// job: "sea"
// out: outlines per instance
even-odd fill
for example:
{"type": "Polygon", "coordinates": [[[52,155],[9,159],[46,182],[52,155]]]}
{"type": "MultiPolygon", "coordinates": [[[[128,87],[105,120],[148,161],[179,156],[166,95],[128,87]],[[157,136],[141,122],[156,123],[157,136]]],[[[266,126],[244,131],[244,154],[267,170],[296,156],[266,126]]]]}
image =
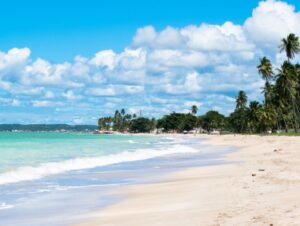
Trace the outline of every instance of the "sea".
{"type": "Polygon", "coordinates": [[[65,226],[84,221],[92,217],[92,213],[113,204],[121,201],[126,198],[115,195],[113,191],[117,191],[129,185],[150,183],[162,180],[171,173],[193,167],[222,164],[227,164],[223,157],[227,153],[233,151],[233,148],[225,147],[213,147],[207,144],[206,140],[189,136],[129,135],[104,135],[84,133],[31,132],[30,132],[0,132],[0,226],[65,226]]]}

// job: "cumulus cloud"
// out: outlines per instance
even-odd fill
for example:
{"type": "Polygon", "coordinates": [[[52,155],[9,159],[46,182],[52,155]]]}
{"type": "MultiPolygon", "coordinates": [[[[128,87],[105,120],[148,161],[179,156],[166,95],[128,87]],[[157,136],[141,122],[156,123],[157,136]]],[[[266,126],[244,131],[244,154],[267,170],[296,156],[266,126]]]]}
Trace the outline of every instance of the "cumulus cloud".
{"type": "Polygon", "coordinates": [[[216,25],[202,24],[198,26],[196,25],[190,25],[185,27],[181,29],[177,29],[170,27],[168,27],[160,32],[156,32],[154,28],[150,26],[147,26],[138,30],[136,35],[133,40],[135,46],[148,46],[154,48],[187,48],[192,50],[213,51],[249,51],[253,50],[254,46],[253,44],[249,43],[244,32],[243,28],[239,25],[235,25],[231,22],[226,22],[222,25],[216,25]]]}
{"type": "Polygon", "coordinates": [[[10,50],[7,53],[3,52],[0,51],[0,75],[2,74],[5,69],[17,67],[22,65],[25,64],[28,59],[28,58],[30,55],[30,49],[26,48],[20,48],[22,49],[14,48],[10,50]]]}
{"type": "Polygon", "coordinates": [[[220,26],[204,24],[197,26],[192,25],[185,28],[181,31],[182,35],[186,38],[186,45],[190,48],[198,50],[211,51],[243,51],[252,50],[254,46],[249,43],[246,38],[243,31],[241,26],[232,24],[231,22],[227,22],[220,26]]]}
{"type": "Polygon", "coordinates": [[[54,63],[42,58],[32,59],[28,48],[14,48],[5,52],[0,51],[0,105],[23,106],[36,109],[46,107],[50,114],[59,112],[64,119],[70,117],[70,122],[82,122],[85,113],[96,117],[102,114],[109,114],[116,108],[123,107],[135,112],[142,110],[150,115],[160,115],[172,111],[188,110],[190,105],[196,104],[202,113],[207,110],[217,109],[227,114],[234,106],[234,100],[236,92],[241,89],[246,90],[250,98],[260,98],[263,82],[257,72],[256,67],[259,58],[265,54],[280,66],[284,56],[275,52],[281,38],[292,32],[300,36],[300,13],[291,5],[283,1],[268,0],[261,1],[244,23],[238,24],[228,21],[221,24],[208,24],[201,21],[197,24],[188,24],[183,27],[174,27],[168,26],[160,31],[151,25],[139,28],[133,38],[132,43],[119,52],[110,49],[98,51],[90,58],[79,55],[69,62],[58,62],[54,63]],[[74,111],[78,112],[85,111],[78,118],[74,118],[74,111]]]}
{"type": "Polygon", "coordinates": [[[295,33],[300,36],[300,13],[295,11],[295,7],[285,2],[281,1],[271,0],[261,1],[258,7],[253,10],[252,16],[245,21],[244,28],[249,38],[260,45],[273,47],[278,45],[279,41],[290,33],[295,33]]]}
{"type": "Polygon", "coordinates": [[[63,106],[63,103],[62,102],[58,102],[43,100],[36,100],[32,101],[32,106],[35,107],[39,108],[42,107],[54,107],[63,106]]]}
{"type": "Polygon", "coordinates": [[[81,96],[77,95],[76,96],[72,90],[69,90],[65,92],[61,95],[64,97],[68,100],[76,100],[81,99],[81,96]]]}
{"type": "Polygon", "coordinates": [[[115,64],[115,60],[116,52],[115,54],[113,50],[104,50],[95,54],[95,55],[90,61],[91,64],[97,66],[97,67],[101,67],[106,69],[111,70],[114,68],[115,64]]]}
{"type": "Polygon", "coordinates": [[[11,101],[11,105],[14,106],[20,106],[20,101],[16,99],[14,99],[11,101]]]}
{"type": "Polygon", "coordinates": [[[144,91],[144,87],[142,86],[124,85],[110,85],[106,87],[92,88],[88,89],[86,93],[86,94],[96,96],[112,96],[128,94],[136,94],[140,93],[144,91]]]}
{"type": "Polygon", "coordinates": [[[200,81],[200,77],[198,73],[196,72],[190,72],[192,73],[188,73],[183,80],[181,80],[179,79],[176,84],[168,83],[160,87],[161,91],[163,91],[169,94],[174,94],[172,95],[195,93],[199,92],[201,89],[200,81]]]}
{"type": "Polygon", "coordinates": [[[138,29],[133,41],[134,41],[134,44],[137,45],[141,46],[149,44],[155,41],[157,35],[155,30],[153,26],[146,26],[142,28],[140,28],[138,29]]]}
{"type": "Polygon", "coordinates": [[[0,97],[0,104],[6,105],[10,105],[12,106],[17,107],[21,105],[20,101],[17,99],[13,99],[0,97]]]}

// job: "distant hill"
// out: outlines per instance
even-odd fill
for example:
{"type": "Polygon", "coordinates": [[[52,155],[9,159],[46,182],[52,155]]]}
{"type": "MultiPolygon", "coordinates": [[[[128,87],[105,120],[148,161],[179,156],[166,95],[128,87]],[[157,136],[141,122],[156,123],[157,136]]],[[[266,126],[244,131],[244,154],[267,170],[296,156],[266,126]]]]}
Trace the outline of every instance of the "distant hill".
{"type": "Polygon", "coordinates": [[[18,124],[0,124],[0,131],[25,131],[34,132],[43,131],[48,132],[55,131],[62,132],[66,131],[71,132],[91,132],[99,128],[97,127],[99,126],[91,125],[77,125],[57,124],[30,124],[26,125],[18,124]]]}

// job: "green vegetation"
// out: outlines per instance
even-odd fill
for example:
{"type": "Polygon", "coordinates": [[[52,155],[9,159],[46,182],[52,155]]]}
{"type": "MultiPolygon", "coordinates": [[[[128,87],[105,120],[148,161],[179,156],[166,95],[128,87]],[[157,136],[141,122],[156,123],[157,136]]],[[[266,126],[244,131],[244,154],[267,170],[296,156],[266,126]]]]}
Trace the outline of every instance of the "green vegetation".
{"type": "Polygon", "coordinates": [[[155,129],[155,124],[156,122],[154,118],[151,120],[147,118],[142,117],[138,117],[140,118],[133,119],[130,124],[129,131],[133,133],[149,133],[150,131],[155,129]]]}
{"type": "Polygon", "coordinates": [[[176,113],[174,112],[170,114],[165,116],[157,121],[157,128],[161,129],[165,132],[180,132],[193,130],[195,128],[197,121],[197,117],[194,115],[190,113],[186,114],[180,113],[176,113]]]}
{"type": "Polygon", "coordinates": [[[288,135],[298,135],[300,124],[300,64],[291,62],[300,51],[300,46],[299,39],[295,34],[291,34],[282,40],[279,48],[281,52],[285,52],[287,58],[279,68],[274,69],[270,60],[266,57],[261,58],[257,70],[266,83],[263,88],[264,99],[262,103],[255,101],[251,101],[248,105],[248,98],[246,93],[242,89],[238,94],[236,98],[236,109],[227,117],[215,111],[210,111],[203,115],[197,117],[198,107],[194,105],[191,108],[191,112],[186,114],[173,112],[157,120],[144,118],[138,118],[134,115],[126,114],[124,108],[120,112],[116,111],[114,117],[103,118],[99,119],[99,128],[103,130],[111,129],[115,131],[146,132],[153,130],[156,128],[166,132],[179,132],[190,131],[198,128],[210,133],[215,130],[239,133],[248,133],[246,134],[273,132],[278,131],[283,132],[288,135]],[[295,133],[290,133],[292,129],[295,133]]]}
{"type": "Polygon", "coordinates": [[[198,124],[200,127],[208,132],[211,132],[215,130],[224,130],[226,125],[227,125],[226,117],[218,112],[216,111],[209,111],[204,115],[199,117],[198,120],[198,124]]]}

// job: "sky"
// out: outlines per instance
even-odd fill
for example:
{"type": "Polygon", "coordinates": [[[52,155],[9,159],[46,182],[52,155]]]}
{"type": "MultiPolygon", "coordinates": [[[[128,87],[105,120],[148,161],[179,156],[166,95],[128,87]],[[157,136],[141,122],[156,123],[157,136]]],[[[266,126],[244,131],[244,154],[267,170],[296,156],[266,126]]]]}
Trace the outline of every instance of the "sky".
{"type": "Polygon", "coordinates": [[[124,108],[130,113],[137,113],[141,111],[144,116],[160,117],[173,111],[188,112],[192,105],[198,105],[200,115],[209,110],[217,110],[227,115],[235,108],[235,96],[239,90],[246,90],[250,100],[262,100],[261,89],[264,83],[255,69],[260,57],[267,56],[272,60],[275,66],[281,64],[285,57],[277,50],[281,39],[290,33],[294,33],[300,36],[300,1],[283,1],[272,0],[260,1],[239,1],[235,0],[221,1],[196,1],[191,0],[179,1],[108,0],[98,1],[94,0],[76,1],[53,0],[44,2],[31,0],[12,0],[1,3],[0,24],[0,123],[49,123],[96,124],[98,117],[110,115],[117,109],[124,108]]]}

